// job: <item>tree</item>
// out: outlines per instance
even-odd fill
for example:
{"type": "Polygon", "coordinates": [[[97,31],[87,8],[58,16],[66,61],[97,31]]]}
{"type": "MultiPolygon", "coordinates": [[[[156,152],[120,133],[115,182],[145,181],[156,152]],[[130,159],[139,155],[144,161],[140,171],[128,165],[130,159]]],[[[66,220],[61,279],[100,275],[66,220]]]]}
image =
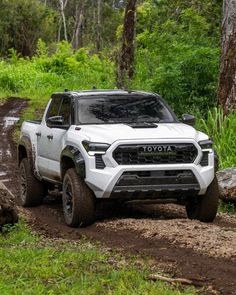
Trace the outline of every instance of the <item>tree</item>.
{"type": "Polygon", "coordinates": [[[79,3],[79,1],[75,4],[75,8],[74,23],[74,29],[71,42],[74,49],[78,49],[78,48],[83,46],[83,40],[82,36],[84,17],[84,13],[85,5],[87,1],[85,0],[83,0],[82,3],[79,3]]]}
{"type": "Polygon", "coordinates": [[[236,108],[236,0],[224,0],[223,7],[222,33],[221,42],[221,52],[220,73],[218,93],[218,104],[222,106],[225,114],[228,114],[232,109],[236,108]]]}
{"type": "Polygon", "coordinates": [[[97,38],[96,42],[97,46],[96,45],[97,49],[97,52],[100,52],[101,50],[101,46],[102,48],[101,43],[102,43],[101,36],[101,11],[102,1],[100,0],[98,0],[97,13],[97,38]]]}
{"type": "Polygon", "coordinates": [[[137,0],[128,0],[125,10],[124,25],[122,44],[121,56],[120,60],[118,76],[118,87],[122,87],[126,86],[127,79],[131,80],[133,78],[134,72],[134,55],[135,47],[134,43],[135,35],[136,13],[136,8],[137,0]]]}
{"type": "Polygon", "coordinates": [[[63,25],[64,33],[64,40],[68,41],[67,32],[67,26],[65,13],[65,9],[67,5],[68,1],[69,0],[59,0],[59,6],[60,16],[61,16],[59,21],[58,38],[58,43],[61,39],[61,25],[63,25]]]}
{"type": "Polygon", "coordinates": [[[0,53],[4,55],[8,54],[8,49],[13,48],[24,56],[33,55],[35,51],[38,39],[41,38],[46,42],[50,42],[54,39],[55,29],[54,22],[55,18],[55,14],[53,10],[47,7],[45,7],[44,3],[41,3],[37,0],[0,0],[0,37],[0,53]]]}

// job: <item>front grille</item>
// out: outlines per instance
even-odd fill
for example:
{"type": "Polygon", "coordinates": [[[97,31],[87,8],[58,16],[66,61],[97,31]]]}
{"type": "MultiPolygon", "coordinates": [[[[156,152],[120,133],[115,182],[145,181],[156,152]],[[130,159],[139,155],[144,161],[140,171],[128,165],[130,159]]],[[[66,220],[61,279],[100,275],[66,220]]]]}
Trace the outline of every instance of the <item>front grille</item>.
{"type": "Polygon", "coordinates": [[[189,143],[177,143],[175,144],[153,144],[131,145],[121,145],[117,147],[113,153],[113,157],[119,165],[137,165],[160,164],[174,164],[193,163],[196,158],[198,153],[197,148],[193,144],[189,143]]]}
{"type": "Polygon", "coordinates": [[[98,154],[95,155],[96,169],[104,169],[106,166],[103,160],[102,155],[98,154]]]}

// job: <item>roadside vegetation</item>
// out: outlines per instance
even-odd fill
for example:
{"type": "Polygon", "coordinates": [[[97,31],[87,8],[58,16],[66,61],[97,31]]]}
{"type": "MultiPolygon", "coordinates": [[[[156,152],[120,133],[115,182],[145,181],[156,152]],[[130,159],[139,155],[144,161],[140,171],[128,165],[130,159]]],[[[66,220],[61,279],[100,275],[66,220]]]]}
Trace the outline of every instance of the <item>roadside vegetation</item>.
{"type": "Polygon", "coordinates": [[[3,274],[0,279],[0,293],[5,295],[12,294],[118,294],[143,294],[182,295],[192,295],[196,294],[194,288],[190,287],[183,290],[177,287],[173,287],[162,282],[153,282],[148,279],[148,276],[158,271],[158,265],[153,264],[148,258],[134,257],[125,257],[115,252],[91,243],[85,239],[81,239],[79,244],[64,240],[52,240],[33,234],[22,221],[19,224],[10,229],[6,227],[0,237],[0,271],[3,274]]]}
{"type": "Polygon", "coordinates": [[[209,135],[214,142],[214,146],[219,158],[219,162],[220,168],[235,167],[236,163],[236,155],[235,151],[236,141],[236,111],[232,112],[229,116],[224,116],[222,109],[215,108],[208,111],[207,115],[206,120],[202,119],[199,122],[199,127],[209,135]]]}

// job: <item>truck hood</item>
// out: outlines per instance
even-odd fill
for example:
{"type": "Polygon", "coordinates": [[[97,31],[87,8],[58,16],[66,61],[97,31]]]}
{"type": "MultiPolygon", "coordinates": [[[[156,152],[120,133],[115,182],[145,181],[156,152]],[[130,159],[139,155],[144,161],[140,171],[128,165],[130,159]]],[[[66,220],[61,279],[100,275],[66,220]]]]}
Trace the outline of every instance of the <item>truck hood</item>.
{"type": "Polygon", "coordinates": [[[208,136],[203,133],[197,131],[192,127],[188,125],[181,123],[160,123],[162,124],[157,124],[157,128],[134,128],[128,125],[124,124],[115,124],[89,125],[80,125],[79,127],[81,128],[80,132],[81,136],[83,134],[86,139],[92,142],[99,142],[111,144],[118,140],[140,140],[138,139],[146,140],[161,139],[165,140],[172,139],[191,139],[196,141],[208,139],[208,136]]]}

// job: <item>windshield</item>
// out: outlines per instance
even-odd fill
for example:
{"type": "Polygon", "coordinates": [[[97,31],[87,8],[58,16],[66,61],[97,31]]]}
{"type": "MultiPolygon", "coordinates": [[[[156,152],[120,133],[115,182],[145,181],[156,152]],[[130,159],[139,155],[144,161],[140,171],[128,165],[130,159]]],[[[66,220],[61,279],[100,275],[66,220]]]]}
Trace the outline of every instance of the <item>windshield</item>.
{"type": "Polygon", "coordinates": [[[168,109],[164,104],[162,100],[155,96],[129,95],[112,95],[114,96],[108,95],[110,96],[96,97],[97,96],[83,98],[79,99],[78,113],[79,123],[82,124],[100,124],[123,123],[145,123],[172,122],[176,122],[171,113],[168,109]]]}

